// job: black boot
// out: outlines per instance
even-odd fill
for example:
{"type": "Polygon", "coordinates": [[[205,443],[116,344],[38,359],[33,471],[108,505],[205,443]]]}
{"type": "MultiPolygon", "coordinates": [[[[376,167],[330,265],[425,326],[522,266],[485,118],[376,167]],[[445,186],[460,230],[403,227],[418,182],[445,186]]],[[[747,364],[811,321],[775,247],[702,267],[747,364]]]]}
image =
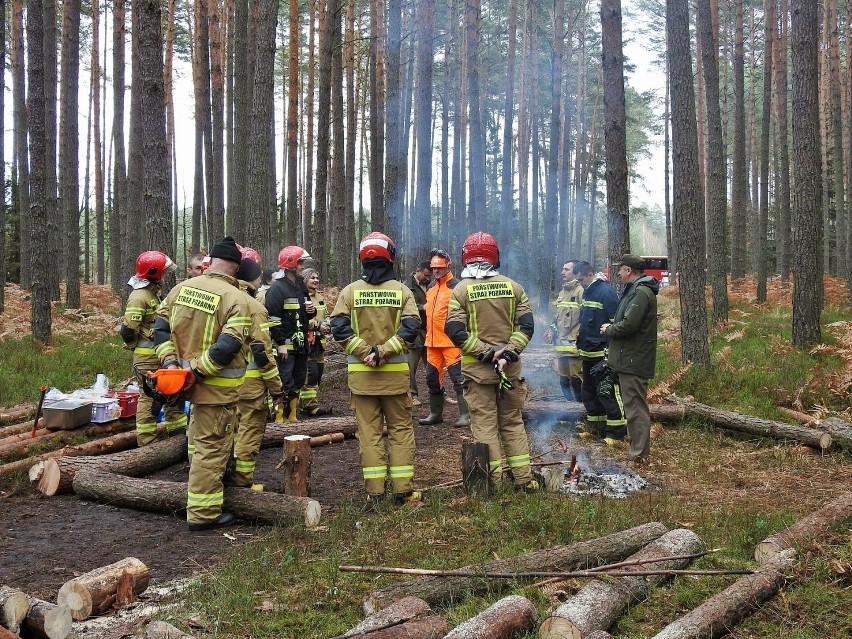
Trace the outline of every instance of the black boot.
{"type": "Polygon", "coordinates": [[[419,419],[418,422],[421,425],[431,425],[438,424],[443,422],[444,397],[443,393],[439,394],[430,394],[430,413],[427,417],[419,419]]]}

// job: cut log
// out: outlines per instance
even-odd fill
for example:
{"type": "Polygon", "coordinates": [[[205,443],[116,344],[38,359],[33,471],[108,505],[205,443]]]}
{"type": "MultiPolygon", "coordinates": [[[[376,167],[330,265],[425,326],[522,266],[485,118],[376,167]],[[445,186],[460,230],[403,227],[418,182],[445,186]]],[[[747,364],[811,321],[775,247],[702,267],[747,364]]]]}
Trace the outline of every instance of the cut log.
{"type": "Polygon", "coordinates": [[[19,433],[6,435],[0,438],[0,450],[5,450],[4,447],[39,437],[54,432],[41,427],[35,430],[33,434],[31,429],[27,431],[23,431],[19,433]]]}
{"type": "Polygon", "coordinates": [[[311,451],[311,437],[307,435],[290,435],[285,438],[283,450],[283,457],[281,463],[284,469],[283,490],[285,494],[297,497],[309,497],[311,493],[311,485],[310,481],[312,456],[311,451]]]}
{"type": "Polygon", "coordinates": [[[794,565],[794,551],[786,550],[777,554],[753,574],[740,578],[730,586],[666,627],[652,639],[714,639],[728,634],[735,625],[766,601],[774,597],[785,581],[785,575],[794,565]]]}
{"type": "Polygon", "coordinates": [[[195,639],[192,635],[187,634],[172,625],[162,621],[152,621],[145,627],[145,639],[195,639]]]}
{"type": "Polygon", "coordinates": [[[442,617],[434,614],[409,620],[398,624],[391,625],[365,633],[347,634],[335,639],[377,639],[442,639],[451,628],[450,624],[442,617]]]}
{"type": "Polygon", "coordinates": [[[43,475],[39,482],[38,489],[42,494],[50,496],[72,492],[73,481],[76,473],[85,468],[99,470],[134,477],[145,476],[185,460],[187,455],[187,440],[184,434],[180,434],[143,447],[103,456],[64,457],[50,459],[46,461],[43,475]]]}
{"type": "Polygon", "coordinates": [[[21,626],[22,630],[29,634],[40,638],[55,639],[66,639],[72,629],[72,619],[70,611],[65,607],[54,604],[37,599],[31,599],[31,606],[28,614],[21,626]]]}
{"type": "MultiPolygon", "coordinates": [[[[186,510],[187,483],[147,479],[135,479],[99,470],[85,469],[75,475],[73,488],[79,497],[116,506],[149,512],[176,514],[186,510]]],[[[247,488],[225,487],[223,509],[247,521],[273,525],[281,523],[300,523],[309,528],[315,527],[320,521],[321,507],[319,503],[309,498],[297,497],[270,492],[259,493],[247,488]]]]}
{"type": "Polygon", "coordinates": [[[327,417],[292,423],[267,423],[265,432],[261,447],[266,448],[283,446],[286,437],[293,435],[307,435],[312,437],[342,432],[348,437],[354,437],[357,428],[354,416],[341,416],[339,417],[327,417]]]}
{"type": "Polygon", "coordinates": [[[842,495],[798,521],[788,528],[765,539],[755,547],[754,556],[759,563],[764,563],[771,559],[774,555],[807,540],[820,536],[836,525],[852,519],[852,491],[842,495]]]}
{"type": "Polygon", "coordinates": [[[149,581],[149,570],[143,562],[133,557],[128,557],[117,562],[93,570],[66,582],[60,589],[57,596],[57,605],[68,607],[74,621],[82,621],[94,614],[102,613],[114,605],[119,584],[128,574],[134,595],[140,594],[147,589],[149,581]]]}
{"type": "Polygon", "coordinates": [[[492,493],[493,487],[490,473],[489,454],[488,444],[480,442],[463,442],[462,447],[462,478],[465,493],[469,495],[488,495],[492,493]]]}
{"type": "Polygon", "coordinates": [[[39,481],[43,473],[44,469],[44,461],[40,461],[31,466],[28,472],[28,476],[30,483],[34,483],[39,481]]]}
{"type": "Polygon", "coordinates": [[[701,417],[719,427],[740,432],[774,438],[797,441],[820,450],[826,450],[832,446],[832,437],[827,433],[808,427],[757,418],[719,409],[692,401],[685,401],[681,403],[689,414],[701,417]]]}
{"type": "Polygon", "coordinates": [[[444,639],[507,639],[530,629],[535,625],[537,618],[535,607],[528,599],[518,595],[511,595],[498,601],[481,613],[457,626],[446,635],[444,639]]]}
{"type": "Polygon", "coordinates": [[[817,427],[831,435],[833,440],[844,450],[852,452],[852,424],[846,421],[836,417],[829,417],[823,421],[817,427]]]}
{"type": "MultiPolygon", "coordinates": [[[[36,404],[28,404],[6,409],[0,413],[0,424],[9,424],[23,420],[32,419],[36,411],[36,404]]],[[[31,424],[30,422],[29,428],[31,428],[31,424]]]]}
{"type": "Polygon", "coordinates": [[[405,597],[369,616],[346,633],[335,639],[341,639],[345,637],[352,637],[396,625],[400,625],[406,621],[417,618],[432,616],[434,613],[427,603],[421,599],[414,597],[405,597]]]}
{"type": "MultiPolygon", "coordinates": [[[[539,632],[540,639],[583,639],[596,630],[608,630],[628,607],[641,602],[648,598],[653,587],[660,585],[672,577],[665,575],[642,577],[624,577],[590,581],[581,590],[555,609],[551,616],[542,622],[539,632]]],[[[683,528],[669,532],[629,557],[628,561],[642,561],[679,555],[691,555],[703,551],[703,542],[694,532],[683,528]]],[[[636,571],[683,569],[689,564],[690,559],[651,562],[635,566],[636,571]]],[[[631,571],[634,567],[626,567],[626,571],[631,571]]]]}
{"type": "Polygon", "coordinates": [[[89,437],[100,437],[128,431],[135,428],[134,420],[126,419],[103,424],[96,424],[72,431],[44,431],[44,433],[33,438],[27,438],[21,441],[0,446],[0,458],[7,457],[13,454],[27,453],[37,445],[41,446],[55,441],[64,442],[80,436],[89,437]]]}
{"type": "MultiPolygon", "coordinates": [[[[498,572],[509,571],[532,571],[545,570],[568,571],[597,566],[622,560],[667,532],[667,528],[661,523],[647,523],[639,526],[602,537],[572,544],[548,548],[478,566],[467,566],[466,569],[498,572]]],[[[494,581],[475,577],[424,577],[394,584],[369,592],[363,603],[363,609],[368,615],[388,606],[396,600],[406,596],[419,597],[432,606],[448,603],[465,593],[476,594],[485,592],[496,593],[511,588],[511,580],[494,581]]]]}
{"type": "MultiPolygon", "coordinates": [[[[577,422],[586,418],[586,410],[582,404],[557,400],[552,401],[537,400],[526,402],[522,410],[525,420],[539,421],[546,418],[555,421],[577,422]]],[[[676,404],[649,404],[651,420],[659,422],[670,423],[676,423],[682,420],[686,413],[682,405],[676,404]]]]}
{"type": "Polygon", "coordinates": [[[816,417],[782,406],[776,407],[779,411],[803,424],[812,425],[818,425],[820,420],[816,417]]]}
{"type": "MultiPolygon", "coordinates": [[[[23,422],[0,427],[0,438],[4,438],[17,434],[26,432],[29,433],[32,428],[32,421],[30,420],[23,422]]],[[[43,423],[40,417],[38,428],[43,428],[43,423]]]]}
{"type": "Polygon", "coordinates": [[[26,617],[29,611],[30,603],[26,594],[16,589],[6,586],[0,586],[0,623],[14,633],[17,633],[21,624],[26,617]]]}
{"type": "Polygon", "coordinates": [[[319,447],[335,443],[339,443],[345,441],[346,435],[342,432],[337,432],[324,435],[316,436],[310,438],[310,447],[319,447]]]}

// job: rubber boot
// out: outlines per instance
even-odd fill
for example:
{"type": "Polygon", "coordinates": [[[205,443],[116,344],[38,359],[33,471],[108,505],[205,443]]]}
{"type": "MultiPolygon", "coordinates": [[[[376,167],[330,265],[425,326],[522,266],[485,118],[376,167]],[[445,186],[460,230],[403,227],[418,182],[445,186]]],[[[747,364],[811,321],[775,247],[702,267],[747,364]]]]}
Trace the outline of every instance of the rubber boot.
{"type": "Polygon", "coordinates": [[[289,399],[288,403],[289,411],[285,419],[285,422],[298,422],[297,416],[298,396],[289,399]]]}
{"type": "Polygon", "coordinates": [[[471,422],[468,404],[462,395],[457,395],[458,405],[460,415],[459,418],[454,425],[457,428],[469,427],[471,422]]]}
{"type": "Polygon", "coordinates": [[[418,422],[421,425],[431,425],[438,424],[443,422],[444,394],[430,394],[430,413],[427,417],[419,419],[418,422]]]}

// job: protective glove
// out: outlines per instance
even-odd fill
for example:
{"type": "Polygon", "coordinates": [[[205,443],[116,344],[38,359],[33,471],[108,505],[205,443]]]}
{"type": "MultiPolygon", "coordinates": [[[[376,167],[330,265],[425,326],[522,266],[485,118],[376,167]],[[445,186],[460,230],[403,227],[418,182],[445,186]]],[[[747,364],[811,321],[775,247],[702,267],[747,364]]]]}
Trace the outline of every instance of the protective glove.
{"type": "Polygon", "coordinates": [[[514,387],[503,370],[499,365],[499,362],[494,362],[494,369],[499,378],[497,390],[498,399],[502,399],[506,391],[514,389],[514,387]]]}

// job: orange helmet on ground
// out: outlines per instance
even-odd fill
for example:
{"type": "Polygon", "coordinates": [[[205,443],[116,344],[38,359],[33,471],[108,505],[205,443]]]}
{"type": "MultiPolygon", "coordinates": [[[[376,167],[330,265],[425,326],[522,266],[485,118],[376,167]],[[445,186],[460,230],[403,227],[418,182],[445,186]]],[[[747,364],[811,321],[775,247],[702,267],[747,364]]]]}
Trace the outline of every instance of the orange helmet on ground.
{"type": "Polygon", "coordinates": [[[309,254],[305,249],[294,245],[285,247],[279,252],[278,259],[278,266],[280,269],[295,270],[300,261],[310,258],[309,254]]]}
{"type": "Polygon", "coordinates": [[[462,249],[462,260],[465,265],[484,262],[490,264],[495,267],[499,267],[499,248],[496,239],[491,235],[481,231],[469,235],[464,241],[462,249]]]}
{"type": "Polygon", "coordinates": [[[174,264],[167,255],[159,251],[145,251],[139,255],[136,261],[136,270],[135,277],[154,282],[158,282],[166,271],[174,268],[174,264]]]}
{"type": "Polygon", "coordinates": [[[448,253],[440,249],[433,249],[430,253],[430,268],[448,268],[452,266],[452,261],[448,253]]]}
{"type": "Polygon", "coordinates": [[[262,259],[258,252],[254,249],[250,247],[242,247],[241,251],[241,255],[243,259],[249,259],[253,261],[257,264],[262,267],[263,266],[262,259]]]}
{"type": "Polygon", "coordinates": [[[364,237],[360,244],[359,251],[359,260],[363,262],[368,260],[383,259],[393,263],[395,260],[396,250],[393,241],[387,236],[379,232],[372,232],[364,237]]]}

